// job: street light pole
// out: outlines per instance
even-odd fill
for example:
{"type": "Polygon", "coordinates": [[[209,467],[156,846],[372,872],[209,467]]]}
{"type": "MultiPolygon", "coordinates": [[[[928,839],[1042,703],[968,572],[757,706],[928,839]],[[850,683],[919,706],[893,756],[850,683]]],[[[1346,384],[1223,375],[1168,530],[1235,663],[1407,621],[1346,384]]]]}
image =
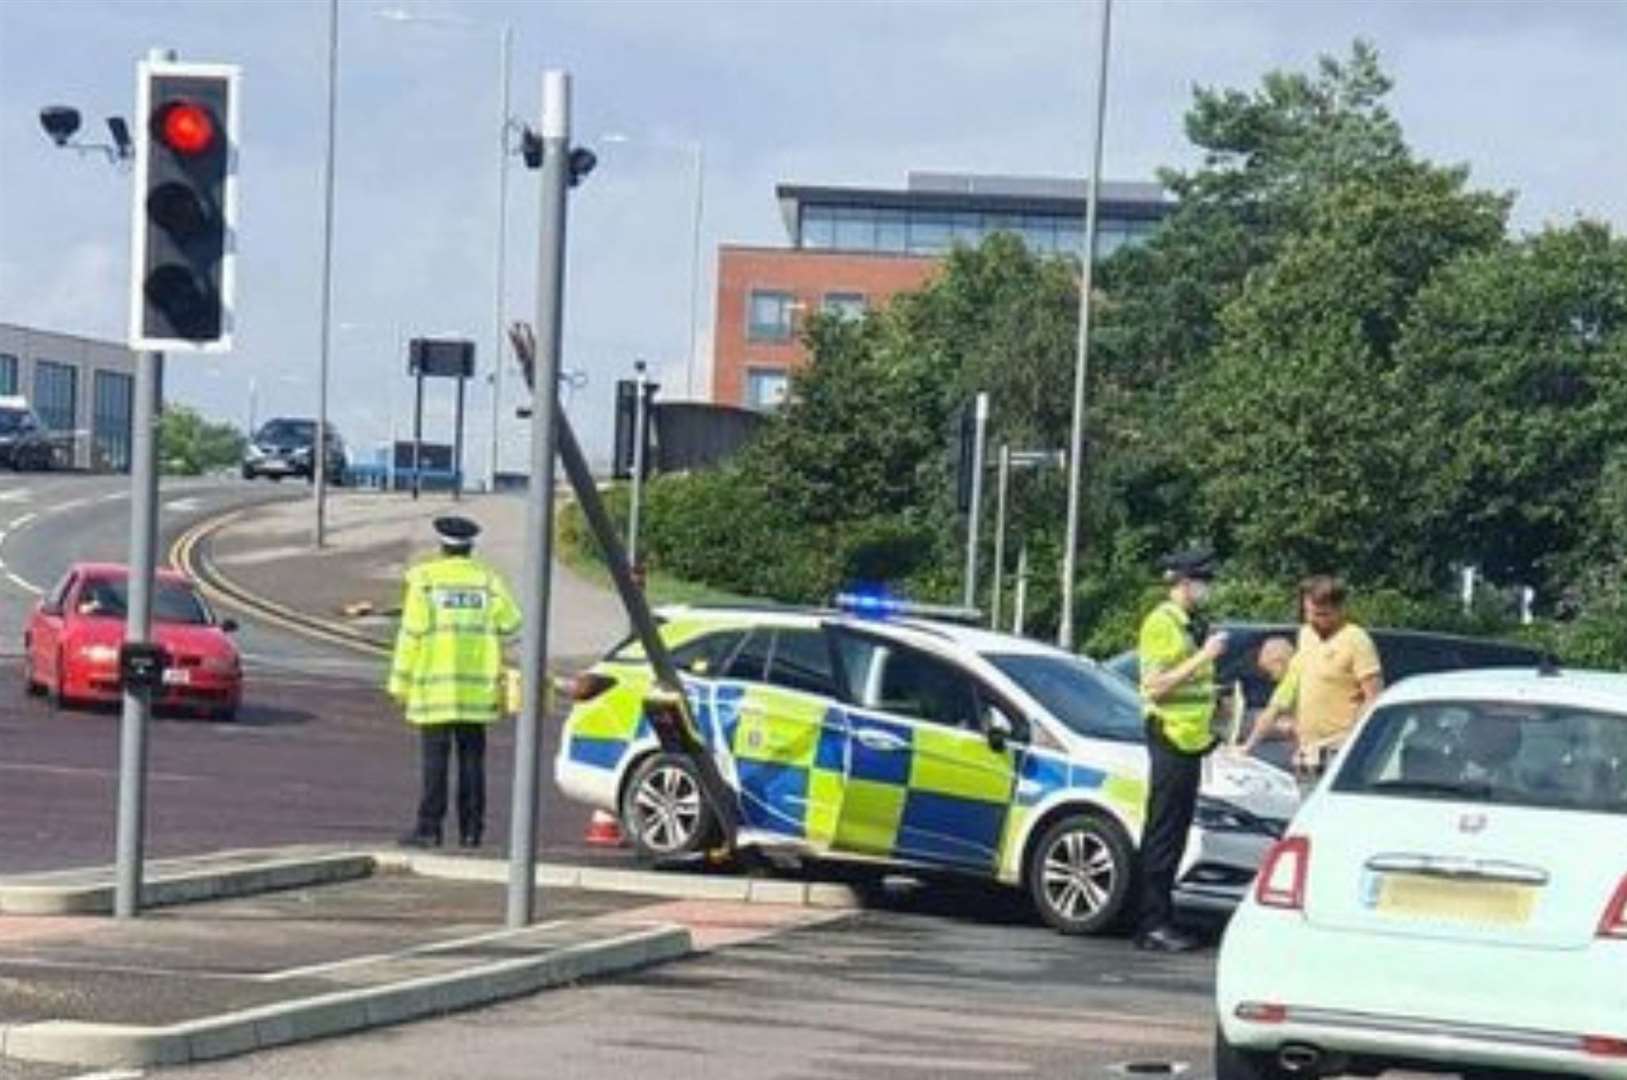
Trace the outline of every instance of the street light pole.
{"type": "Polygon", "coordinates": [[[329,0],[329,36],[327,126],[321,316],[320,320],[319,409],[312,455],[315,502],[314,548],[321,549],[325,543],[325,506],[327,475],[327,427],[332,275],[338,48],[338,0],[329,0]]]}
{"type": "Polygon", "coordinates": [[[1080,539],[1081,493],[1089,337],[1089,320],[1105,116],[1112,0],[1101,0],[1100,47],[1092,160],[1090,171],[1080,290],[1080,307],[1072,422],[1069,456],[1069,487],[1066,534],[1062,574],[1062,607],[1057,640],[1058,646],[1071,652],[1075,644],[1074,614],[1073,610],[1077,568],[1077,551],[1080,539]]]}
{"type": "Polygon", "coordinates": [[[512,54],[512,27],[506,23],[502,29],[500,45],[500,88],[498,187],[496,222],[495,309],[491,380],[491,422],[489,456],[488,492],[496,492],[499,467],[501,392],[505,334],[504,308],[506,267],[506,222],[510,97],[512,54]]]}
{"type": "Polygon", "coordinates": [[[697,355],[698,329],[698,313],[701,271],[701,246],[704,188],[703,144],[697,139],[692,147],[695,158],[695,201],[693,216],[689,349],[686,359],[686,377],[685,384],[686,396],[690,401],[695,399],[694,377],[697,355]]]}

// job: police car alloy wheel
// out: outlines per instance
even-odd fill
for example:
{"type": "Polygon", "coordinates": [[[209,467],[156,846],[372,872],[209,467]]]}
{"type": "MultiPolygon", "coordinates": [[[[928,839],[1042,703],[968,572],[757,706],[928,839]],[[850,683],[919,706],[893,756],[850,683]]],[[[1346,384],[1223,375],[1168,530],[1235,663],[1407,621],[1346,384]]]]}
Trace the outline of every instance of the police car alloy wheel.
{"type": "Polygon", "coordinates": [[[1035,848],[1028,870],[1030,896],[1043,919],[1055,929],[1068,934],[1097,934],[1112,928],[1122,915],[1131,892],[1133,859],[1130,842],[1117,825],[1096,815],[1079,814],[1062,819],[1048,828],[1035,848]]]}
{"type": "Polygon", "coordinates": [[[712,813],[703,796],[700,782],[692,764],[680,755],[656,754],[639,766],[627,787],[622,810],[623,826],[641,856],[658,860],[693,855],[703,850],[714,830],[712,813]]]}

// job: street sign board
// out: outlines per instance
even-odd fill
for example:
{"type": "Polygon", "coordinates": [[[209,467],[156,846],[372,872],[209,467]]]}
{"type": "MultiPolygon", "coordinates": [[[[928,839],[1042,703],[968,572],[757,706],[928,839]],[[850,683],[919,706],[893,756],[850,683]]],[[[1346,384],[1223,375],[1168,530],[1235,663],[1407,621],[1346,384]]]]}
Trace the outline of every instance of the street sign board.
{"type": "Polygon", "coordinates": [[[415,338],[410,341],[408,374],[414,376],[460,378],[471,378],[474,373],[475,346],[473,341],[461,339],[439,339],[415,338]]]}

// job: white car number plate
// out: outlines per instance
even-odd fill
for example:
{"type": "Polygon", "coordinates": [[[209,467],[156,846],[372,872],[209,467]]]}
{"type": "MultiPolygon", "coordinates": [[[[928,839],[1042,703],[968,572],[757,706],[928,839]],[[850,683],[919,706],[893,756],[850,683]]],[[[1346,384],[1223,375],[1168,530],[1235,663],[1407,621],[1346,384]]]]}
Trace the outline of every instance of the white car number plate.
{"type": "Polygon", "coordinates": [[[173,686],[183,686],[190,685],[191,679],[191,671],[184,668],[166,668],[163,673],[163,684],[173,686]]]}

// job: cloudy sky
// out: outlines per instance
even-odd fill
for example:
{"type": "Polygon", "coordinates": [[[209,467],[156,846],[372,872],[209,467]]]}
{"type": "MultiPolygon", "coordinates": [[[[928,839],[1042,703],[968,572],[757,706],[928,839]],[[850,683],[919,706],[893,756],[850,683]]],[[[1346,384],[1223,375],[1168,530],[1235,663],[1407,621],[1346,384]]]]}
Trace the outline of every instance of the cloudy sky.
{"type": "MultiPolygon", "coordinates": [[[[411,406],[398,340],[438,332],[475,338],[484,372],[493,354],[499,28],[514,28],[513,115],[535,117],[542,69],[563,66],[575,76],[577,138],[599,150],[599,170],[572,198],[565,363],[589,375],[571,408],[591,447],[604,448],[612,385],[642,355],[681,388],[689,339],[690,261],[696,142],[705,148],[699,382],[708,367],[716,244],[784,242],[773,186],[778,181],[900,186],[911,168],[1078,176],[1086,166],[1097,0],[341,0],[332,416],[355,445],[382,442],[411,406]],[[392,8],[420,21],[382,18],[392,8]]],[[[60,101],[85,111],[87,134],[101,135],[103,115],[131,113],[136,59],[154,45],[243,67],[239,330],[233,355],[173,360],[169,393],[218,417],[246,421],[252,379],[260,415],[314,413],[318,350],[327,0],[0,0],[0,321],[118,339],[124,335],[129,178],[97,158],[54,150],[37,129],[37,108],[60,101]]],[[[1392,102],[1415,146],[1437,160],[1470,163],[1476,184],[1518,191],[1515,224],[1527,229],[1585,214],[1627,227],[1627,3],[1616,1],[1117,0],[1104,175],[1132,180],[1190,160],[1180,121],[1194,84],[1252,87],[1270,67],[1306,67],[1361,35],[1374,41],[1398,83],[1392,102]]],[[[532,317],[538,176],[515,162],[510,175],[506,316],[532,317]]],[[[484,465],[491,403],[484,388],[471,398],[471,466],[484,465]]],[[[524,427],[510,418],[500,427],[505,468],[525,462],[524,427]]],[[[446,427],[447,401],[431,400],[431,433],[446,427]]],[[[505,392],[504,416],[521,395],[505,392]]]]}

